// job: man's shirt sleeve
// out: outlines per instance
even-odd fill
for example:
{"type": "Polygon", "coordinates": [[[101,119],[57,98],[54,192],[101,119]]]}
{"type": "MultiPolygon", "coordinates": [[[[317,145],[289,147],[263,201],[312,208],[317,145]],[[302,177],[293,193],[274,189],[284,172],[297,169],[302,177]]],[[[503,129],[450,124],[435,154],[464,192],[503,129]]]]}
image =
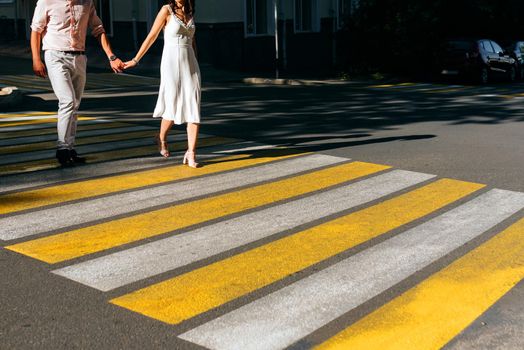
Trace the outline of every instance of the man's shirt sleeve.
{"type": "Polygon", "coordinates": [[[93,37],[97,37],[106,32],[103,26],[103,23],[99,17],[98,16],[94,5],[92,2],[91,6],[89,20],[89,26],[91,29],[93,37]]]}
{"type": "Polygon", "coordinates": [[[48,22],[48,18],[45,0],[38,0],[34,13],[34,14],[31,26],[32,31],[39,33],[40,33],[44,32],[47,26],[48,22]]]}

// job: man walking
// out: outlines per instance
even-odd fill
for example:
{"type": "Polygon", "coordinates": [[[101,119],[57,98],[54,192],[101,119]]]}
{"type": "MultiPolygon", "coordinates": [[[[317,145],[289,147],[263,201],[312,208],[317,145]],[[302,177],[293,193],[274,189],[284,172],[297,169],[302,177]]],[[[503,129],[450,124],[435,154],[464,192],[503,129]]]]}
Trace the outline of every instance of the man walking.
{"type": "Polygon", "coordinates": [[[56,157],[61,166],[69,166],[78,163],[85,163],[85,158],[79,157],[74,148],[77,124],[77,115],[86,81],[86,67],[85,44],[87,32],[89,28],[93,36],[97,38],[109,60],[111,67],[116,74],[122,72],[123,62],[115,56],[112,50],[101,20],[97,15],[94,5],[93,0],[38,0],[31,27],[31,46],[33,62],[33,69],[36,75],[44,78],[48,75],[58,102],[58,140],[56,157]],[[41,45],[45,53],[45,66],[41,58],[41,45]]]}

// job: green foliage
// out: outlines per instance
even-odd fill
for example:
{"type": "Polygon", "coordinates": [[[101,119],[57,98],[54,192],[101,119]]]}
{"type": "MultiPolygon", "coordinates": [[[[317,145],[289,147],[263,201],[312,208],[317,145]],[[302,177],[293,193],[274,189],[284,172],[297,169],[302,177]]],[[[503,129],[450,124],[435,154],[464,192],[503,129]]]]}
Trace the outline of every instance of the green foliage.
{"type": "Polygon", "coordinates": [[[383,70],[392,72],[413,74],[428,73],[438,67],[438,55],[445,40],[449,38],[466,37],[488,38],[500,41],[516,39],[524,40],[524,0],[434,0],[430,1],[418,0],[360,0],[360,6],[345,22],[347,27],[340,35],[341,50],[345,61],[346,68],[355,71],[368,71],[383,70]]]}

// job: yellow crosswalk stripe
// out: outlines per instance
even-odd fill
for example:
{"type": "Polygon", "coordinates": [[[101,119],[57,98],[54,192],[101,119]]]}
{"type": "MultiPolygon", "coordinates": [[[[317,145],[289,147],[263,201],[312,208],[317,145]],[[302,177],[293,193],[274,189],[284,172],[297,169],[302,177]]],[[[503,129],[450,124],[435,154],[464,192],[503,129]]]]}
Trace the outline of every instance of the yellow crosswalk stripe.
{"type": "Polygon", "coordinates": [[[116,247],[125,244],[156,236],[211,220],[323,189],[383,170],[389,167],[375,164],[356,162],[333,167],[283,180],[213,197],[182,204],[76,230],[13,245],[6,248],[48,263],[55,263],[116,247]]]}
{"type": "MultiPolygon", "coordinates": [[[[87,157],[90,164],[106,161],[144,156],[149,156],[157,153],[152,147],[144,146],[94,153],[82,154],[87,157]]],[[[33,171],[49,169],[54,169],[58,167],[56,159],[42,159],[44,160],[39,160],[10,164],[0,166],[0,175],[10,175],[33,171]]],[[[206,147],[232,143],[238,140],[219,137],[211,137],[209,138],[205,138],[199,141],[199,146],[206,147]]],[[[185,150],[188,144],[184,142],[181,142],[170,145],[170,151],[178,151],[185,150]]],[[[51,157],[53,154],[49,153],[51,157]]]]}
{"type": "Polygon", "coordinates": [[[23,210],[32,209],[44,206],[72,201],[107,194],[175,181],[229,170],[238,169],[293,157],[301,155],[289,150],[283,150],[265,153],[261,153],[258,157],[254,158],[247,154],[236,155],[227,157],[223,157],[206,162],[205,166],[196,170],[180,165],[175,165],[151,170],[139,171],[128,174],[119,175],[103,178],[83,181],[10,194],[0,196],[0,214],[8,214],[23,210]]]}
{"type": "MultiPolygon", "coordinates": [[[[16,138],[36,136],[52,134],[56,134],[57,132],[56,126],[52,126],[54,127],[49,127],[30,130],[21,130],[5,132],[0,127],[0,139],[12,139],[16,138]]],[[[128,127],[136,126],[137,124],[117,122],[116,123],[110,122],[98,122],[94,124],[87,124],[79,123],[77,127],[77,131],[87,131],[103,129],[121,128],[128,127]]]]}
{"type": "MultiPolygon", "coordinates": [[[[156,131],[150,130],[146,130],[144,131],[138,131],[114,134],[101,135],[79,138],[76,143],[77,146],[99,143],[113,142],[117,141],[128,140],[143,138],[153,138],[156,131]]],[[[8,146],[4,146],[0,148],[0,154],[10,154],[50,149],[54,149],[56,146],[56,142],[52,141],[47,141],[45,142],[41,142],[29,144],[8,146]]]]}
{"type": "Polygon", "coordinates": [[[444,346],[524,278],[524,219],[521,220],[479,247],[454,262],[446,268],[367,316],[321,345],[316,349],[380,349],[397,350],[440,349],[444,346]]]}
{"type": "Polygon", "coordinates": [[[221,305],[284,278],[371,239],[433,212],[483,187],[482,185],[453,180],[444,179],[382,203],[301,232],[177,277],[112,300],[112,303],[168,323],[176,324],[221,305]]]}
{"type": "MultiPolygon", "coordinates": [[[[36,119],[24,121],[5,121],[5,122],[0,120],[0,131],[2,127],[6,127],[21,126],[25,125],[55,123],[57,122],[57,118],[46,118],[44,119],[36,119]]],[[[81,121],[84,120],[94,120],[97,118],[87,117],[80,117],[77,119],[81,121]]]]}
{"type": "Polygon", "coordinates": [[[28,113],[23,113],[7,114],[3,114],[5,113],[0,114],[0,119],[11,118],[27,117],[42,116],[55,115],[55,117],[57,113],[55,112],[32,112],[28,113]]]}

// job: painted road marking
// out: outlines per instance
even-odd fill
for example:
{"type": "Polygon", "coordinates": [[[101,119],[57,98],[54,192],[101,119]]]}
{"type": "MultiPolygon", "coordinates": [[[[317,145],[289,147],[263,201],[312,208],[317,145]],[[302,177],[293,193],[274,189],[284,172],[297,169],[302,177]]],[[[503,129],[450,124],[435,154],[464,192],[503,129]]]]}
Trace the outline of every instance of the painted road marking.
{"type": "Polygon", "coordinates": [[[55,271],[57,274],[98,289],[106,291],[162,273],[229,250],[326,217],[372,201],[427,180],[434,176],[401,171],[393,171],[338,188],[252,213],[154,242],[68,267],[55,271]]]}
{"type": "MultiPolygon", "coordinates": [[[[88,130],[78,128],[77,137],[79,142],[83,142],[82,139],[86,137],[100,136],[104,135],[129,133],[132,132],[150,130],[157,130],[157,128],[153,126],[127,125],[123,124],[119,126],[105,125],[93,128],[90,124],[91,128],[88,130]]],[[[7,139],[3,138],[0,138],[0,145],[2,148],[7,147],[35,144],[43,142],[53,142],[53,146],[56,146],[56,141],[57,137],[56,132],[56,128],[54,128],[48,133],[42,132],[44,133],[33,132],[33,135],[21,136],[14,138],[7,139]]]]}
{"type": "MultiPolygon", "coordinates": [[[[23,137],[52,134],[56,135],[57,132],[56,127],[56,120],[54,125],[39,124],[31,125],[0,128],[0,140],[16,139],[23,137]]],[[[113,122],[109,120],[98,119],[87,121],[82,121],[78,123],[77,130],[89,130],[116,127],[122,127],[136,125],[138,124],[119,122],[113,122]]]]}
{"type": "Polygon", "coordinates": [[[0,196],[2,203],[0,211],[3,215],[50,205],[69,202],[81,199],[154,185],[176,181],[198,176],[260,164],[294,156],[294,151],[282,151],[255,158],[245,154],[223,158],[196,171],[189,169],[178,164],[158,169],[148,170],[84,181],[71,183],[0,196]]]}
{"type": "Polygon", "coordinates": [[[180,229],[243,211],[270,204],[323,189],[383,170],[389,167],[373,164],[357,162],[338,166],[283,180],[209,198],[203,199],[121,219],[68,232],[9,246],[6,248],[48,263],[56,263],[76,258],[122,245],[167,233],[180,229]]]}
{"type": "Polygon", "coordinates": [[[314,155],[288,160],[283,163],[273,161],[283,160],[295,156],[288,154],[282,156],[250,158],[246,155],[220,158],[207,165],[197,172],[190,168],[180,165],[154,170],[60,186],[22,193],[18,193],[7,197],[18,199],[26,197],[30,199],[35,197],[48,198],[61,202],[61,192],[68,198],[75,198],[97,194],[107,194],[132,189],[137,190],[76,203],[4,218],[0,218],[0,239],[11,240],[34,235],[40,232],[52,231],[113,217],[207,195],[280,178],[344,162],[348,159],[319,155],[314,155]],[[195,179],[191,178],[232,170],[236,172],[195,179]],[[70,219],[65,222],[62,218],[63,212],[67,212],[70,219]],[[172,181],[185,179],[189,181],[171,183],[172,181]],[[259,167],[242,169],[254,165],[260,165],[259,167]],[[153,185],[157,186],[140,189],[140,187],[153,185]]]}
{"type": "Polygon", "coordinates": [[[180,338],[214,349],[279,349],[291,345],[324,325],[336,319],[364,302],[388,289],[429,264],[478,236],[519,211],[524,207],[524,194],[499,190],[492,190],[457,208],[404,233],[390,239],[336,264],[324,270],[185,333],[180,338]]]}
{"type": "MultiPolygon", "coordinates": [[[[18,126],[23,126],[35,124],[56,124],[57,120],[56,118],[41,118],[33,117],[35,118],[31,120],[13,121],[5,120],[0,120],[0,131],[2,128],[18,126]]],[[[77,119],[81,121],[84,120],[93,120],[96,118],[86,117],[80,117],[77,119]]]]}
{"type": "Polygon", "coordinates": [[[439,349],[443,347],[503,296],[524,278],[524,219],[522,219],[487,242],[413,288],[354,324],[317,348],[318,349],[359,349],[363,348],[400,350],[439,349]]]}
{"type": "MultiPolygon", "coordinates": [[[[136,147],[122,148],[101,152],[99,148],[104,145],[98,145],[94,149],[94,153],[85,153],[82,148],[79,150],[83,156],[87,156],[89,164],[118,159],[122,159],[155,155],[159,152],[152,147],[145,147],[152,144],[147,140],[142,141],[138,140],[127,143],[126,145],[141,145],[136,147]]],[[[30,172],[39,170],[54,169],[59,168],[55,159],[43,159],[39,160],[3,165],[0,168],[0,176],[5,175],[18,174],[26,172],[30,172]]],[[[218,137],[209,137],[199,141],[199,147],[207,147],[236,142],[237,140],[218,137]]],[[[187,149],[187,142],[181,142],[170,145],[171,152],[181,151],[187,149]]],[[[118,144],[123,147],[123,143],[118,144]]],[[[53,153],[48,156],[53,156],[53,153]]]]}
{"type": "MultiPolygon", "coordinates": [[[[117,159],[110,162],[90,164],[90,163],[80,167],[62,168],[58,172],[55,168],[37,172],[13,175],[0,177],[1,184],[0,189],[0,196],[11,193],[32,190],[39,188],[54,186],[69,182],[91,180],[98,177],[104,177],[120,175],[137,171],[151,170],[180,164],[182,159],[182,153],[176,154],[166,160],[160,156],[156,157],[117,159]]],[[[246,141],[200,148],[198,156],[199,160],[207,165],[215,159],[219,157],[224,157],[228,155],[244,155],[251,158],[273,156],[282,156],[284,151],[289,153],[293,151],[285,151],[273,145],[262,145],[254,142],[246,141]]]]}
{"type": "MultiPolygon", "coordinates": [[[[115,142],[111,142],[80,145],[77,149],[83,154],[93,152],[100,152],[118,149],[125,149],[141,145],[146,146],[151,146],[155,144],[153,131],[141,132],[144,136],[137,138],[115,142]]],[[[54,157],[54,150],[52,151],[44,149],[40,151],[38,148],[30,152],[3,155],[0,159],[0,165],[17,163],[54,157]]],[[[180,134],[176,134],[170,136],[170,141],[182,141],[186,139],[185,135],[180,134]]],[[[207,135],[203,135],[202,139],[210,137],[207,135]]],[[[96,140],[94,137],[91,141],[96,140]]]]}
{"type": "MultiPolygon", "coordinates": [[[[128,131],[124,133],[113,133],[88,137],[85,136],[79,137],[76,143],[77,146],[90,145],[101,143],[117,142],[145,138],[151,139],[155,135],[156,129],[149,128],[149,130],[140,130],[128,131]]],[[[16,145],[4,146],[0,148],[0,154],[16,154],[26,152],[34,152],[39,150],[56,149],[56,142],[52,141],[46,141],[37,143],[16,145]]],[[[172,134],[169,141],[174,139],[172,134]]],[[[184,137],[180,134],[179,140],[184,137]]]]}
{"type": "MultiPolygon", "coordinates": [[[[479,189],[482,185],[450,180],[441,180],[379,204],[298,233],[183,275],[112,300],[112,303],[168,323],[176,324],[282,279],[351,248],[433,212],[479,189]],[[181,299],[179,295],[191,295],[190,299],[181,299]]],[[[429,179],[432,175],[404,172],[403,176],[411,179],[411,184],[429,179]]]]}

